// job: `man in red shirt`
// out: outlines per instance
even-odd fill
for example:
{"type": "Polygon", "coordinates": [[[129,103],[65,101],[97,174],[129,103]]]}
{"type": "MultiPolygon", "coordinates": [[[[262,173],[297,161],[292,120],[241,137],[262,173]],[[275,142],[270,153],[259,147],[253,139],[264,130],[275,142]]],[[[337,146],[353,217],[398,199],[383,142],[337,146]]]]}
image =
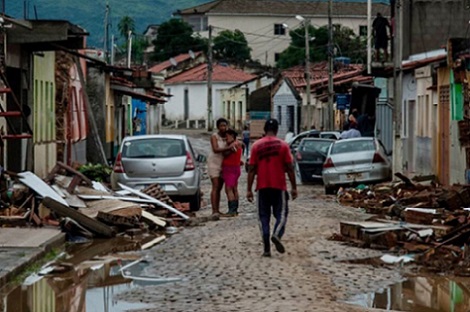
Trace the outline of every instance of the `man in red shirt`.
{"type": "Polygon", "coordinates": [[[276,137],[278,130],[278,122],[274,119],[270,119],[266,121],[264,128],[265,136],[256,142],[252,146],[249,166],[247,197],[248,201],[253,202],[253,197],[252,188],[255,176],[257,176],[257,187],[256,185],[259,218],[261,225],[264,248],[263,256],[270,257],[270,226],[271,210],[276,220],[271,240],[279,253],[284,253],[285,249],[281,241],[285,228],[288,212],[288,206],[287,202],[288,196],[286,178],[286,172],[291,184],[291,195],[293,200],[297,198],[297,193],[294,169],[293,166],[293,159],[288,144],[282,140],[276,137]]]}

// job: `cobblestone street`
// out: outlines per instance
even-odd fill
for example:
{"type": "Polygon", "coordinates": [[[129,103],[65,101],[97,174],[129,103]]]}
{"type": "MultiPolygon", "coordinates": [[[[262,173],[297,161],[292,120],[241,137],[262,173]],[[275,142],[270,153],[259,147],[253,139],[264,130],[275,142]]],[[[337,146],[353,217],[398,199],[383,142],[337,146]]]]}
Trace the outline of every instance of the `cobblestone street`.
{"type": "MultiPolygon", "coordinates": [[[[378,251],[350,247],[327,239],[334,233],[339,232],[339,220],[360,220],[368,217],[360,211],[338,205],[333,196],[324,196],[322,186],[299,185],[299,199],[290,203],[290,214],[284,239],[286,253],[281,255],[273,251],[273,258],[261,258],[262,247],[255,206],[245,200],[246,184],[246,173],[242,173],[240,184],[241,207],[239,216],[205,223],[200,226],[186,228],[163,243],[144,253],[150,263],[146,275],[175,276],[185,278],[182,282],[138,289],[117,296],[127,301],[149,303],[150,307],[146,311],[329,311],[365,311],[344,302],[353,295],[371,293],[401,280],[400,274],[393,269],[346,263],[345,261],[373,257],[381,255],[378,251]]],[[[192,139],[195,149],[200,152],[208,150],[207,138],[192,139]]],[[[210,181],[206,178],[203,182],[204,199],[209,202],[210,181]]],[[[203,207],[197,215],[210,215],[210,206],[203,207]]],[[[223,195],[222,211],[226,210],[226,199],[223,195]]]]}

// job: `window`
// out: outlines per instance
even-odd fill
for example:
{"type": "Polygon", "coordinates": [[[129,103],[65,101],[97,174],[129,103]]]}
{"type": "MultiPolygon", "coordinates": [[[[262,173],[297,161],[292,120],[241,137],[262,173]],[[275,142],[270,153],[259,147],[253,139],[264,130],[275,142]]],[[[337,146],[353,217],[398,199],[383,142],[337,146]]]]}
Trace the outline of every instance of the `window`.
{"type": "Polygon", "coordinates": [[[367,26],[361,25],[359,27],[359,36],[367,37],[367,26]]]}
{"type": "Polygon", "coordinates": [[[208,30],[208,18],[204,16],[192,16],[187,19],[188,24],[191,25],[191,26],[195,32],[204,31],[208,30]]]}
{"type": "Polygon", "coordinates": [[[274,24],[274,35],[286,35],[286,30],[284,26],[282,25],[284,24],[274,24]]]}
{"type": "Polygon", "coordinates": [[[280,58],[281,53],[276,53],[275,52],[274,57],[275,62],[278,62],[280,58]]]}
{"type": "Polygon", "coordinates": [[[279,125],[282,124],[282,106],[277,106],[277,117],[279,125]]]}

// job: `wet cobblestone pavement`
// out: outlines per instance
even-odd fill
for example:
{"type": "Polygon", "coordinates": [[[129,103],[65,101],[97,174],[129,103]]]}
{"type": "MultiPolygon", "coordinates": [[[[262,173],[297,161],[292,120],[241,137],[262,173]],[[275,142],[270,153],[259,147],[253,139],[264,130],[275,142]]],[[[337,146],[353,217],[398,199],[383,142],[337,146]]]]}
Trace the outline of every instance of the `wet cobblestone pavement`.
{"type": "MultiPolygon", "coordinates": [[[[327,240],[333,233],[339,232],[339,220],[364,220],[367,216],[358,210],[338,205],[333,196],[324,196],[322,186],[306,185],[299,186],[299,199],[290,202],[290,210],[286,233],[283,239],[287,253],[280,255],[273,250],[273,258],[261,258],[262,248],[255,205],[247,202],[245,198],[247,174],[243,172],[240,183],[240,215],[235,218],[228,218],[205,223],[200,226],[185,228],[159,245],[142,253],[150,263],[145,274],[154,276],[183,277],[183,282],[142,288],[121,294],[117,298],[132,302],[150,303],[153,307],[142,311],[317,311],[363,311],[365,310],[342,302],[353,295],[378,290],[402,279],[398,271],[392,268],[346,263],[342,261],[381,256],[379,251],[355,248],[327,240]]],[[[208,136],[192,139],[195,150],[205,154],[208,148],[208,136]]],[[[204,200],[209,201],[210,183],[207,179],[203,181],[204,200]]],[[[203,207],[197,215],[210,215],[210,206],[203,207]]],[[[224,194],[221,207],[223,212],[227,206],[224,194]]]]}

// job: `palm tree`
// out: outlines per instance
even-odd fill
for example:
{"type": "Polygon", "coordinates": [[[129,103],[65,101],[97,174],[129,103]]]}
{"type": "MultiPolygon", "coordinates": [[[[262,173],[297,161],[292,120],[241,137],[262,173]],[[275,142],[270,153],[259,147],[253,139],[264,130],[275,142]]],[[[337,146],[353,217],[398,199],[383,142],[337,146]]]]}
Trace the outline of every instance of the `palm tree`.
{"type": "Polygon", "coordinates": [[[127,41],[127,39],[129,31],[134,32],[135,30],[135,23],[133,19],[129,16],[125,16],[123,17],[122,17],[118,24],[118,29],[122,38],[127,41]]]}

